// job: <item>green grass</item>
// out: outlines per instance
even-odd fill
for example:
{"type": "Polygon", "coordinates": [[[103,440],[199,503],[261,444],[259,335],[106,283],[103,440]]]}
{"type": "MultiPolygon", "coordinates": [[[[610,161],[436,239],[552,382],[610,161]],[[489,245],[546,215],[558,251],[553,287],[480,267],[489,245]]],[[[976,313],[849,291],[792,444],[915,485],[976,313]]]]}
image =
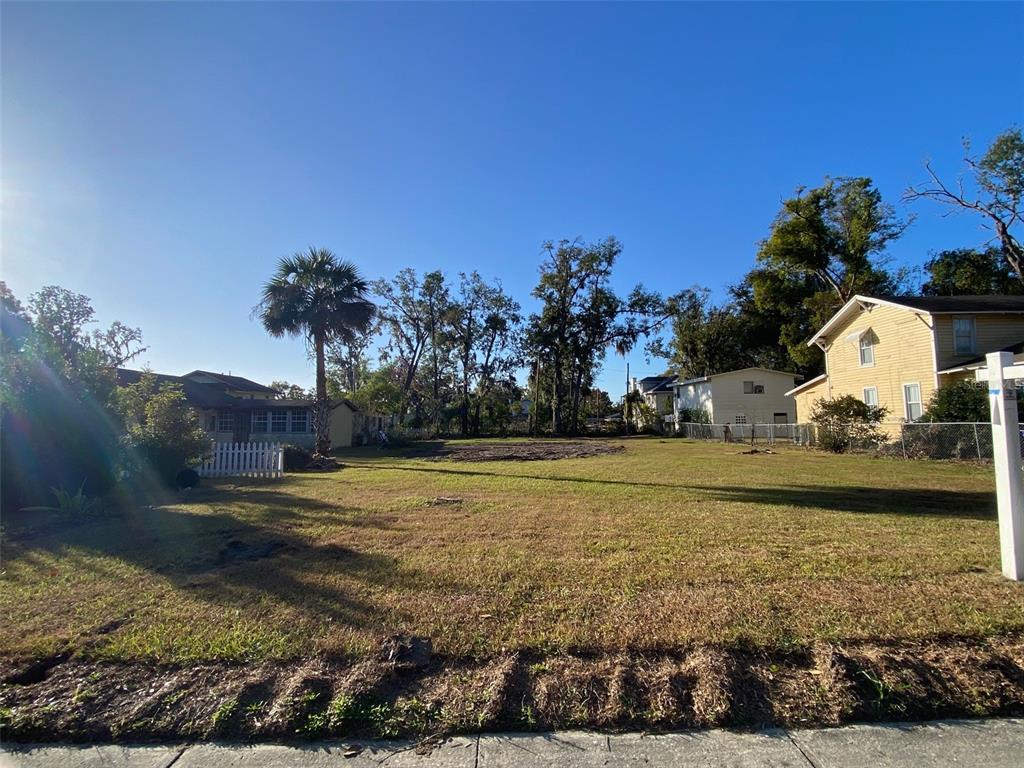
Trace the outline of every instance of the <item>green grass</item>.
{"type": "Polygon", "coordinates": [[[474,463],[405,458],[364,449],[341,456],[347,467],[338,473],[290,475],[283,480],[207,484],[172,504],[85,517],[5,512],[0,656],[48,654],[66,648],[94,658],[172,661],[289,659],[317,653],[366,654],[386,635],[400,632],[430,637],[438,653],[487,657],[508,650],[666,650],[706,642],[782,648],[814,641],[996,635],[1024,630],[1024,590],[1001,578],[991,468],[968,465],[825,455],[792,448],[773,455],[740,455],[743,446],[647,438],[628,440],[625,454],[559,461],[474,463]],[[218,562],[230,541],[276,546],[269,558],[218,562]],[[436,496],[461,498],[461,505],[426,506],[436,496]],[[121,617],[126,623],[105,634],[96,628],[121,617]]]}

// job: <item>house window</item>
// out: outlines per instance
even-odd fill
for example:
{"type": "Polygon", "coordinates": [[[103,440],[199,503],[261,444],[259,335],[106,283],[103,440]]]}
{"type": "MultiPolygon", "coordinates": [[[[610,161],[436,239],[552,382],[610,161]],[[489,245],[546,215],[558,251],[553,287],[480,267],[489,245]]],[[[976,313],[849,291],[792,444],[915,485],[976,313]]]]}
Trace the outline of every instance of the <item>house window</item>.
{"type": "Polygon", "coordinates": [[[904,384],[904,395],[906,419],[909,421],[915,421],[920,419],[923,411],[922,407],[920,386],[918,383],[904,384]]]}
{"type": "Polygon", "coordinates": [[[863,402],[870,407],[877,407],[878,405],[877,387],[868,387],[863,389],[863,402]]]}
{"type": "Polygon", "coordinates": [[[293,410],[291,413],[291,432],[296,433],[305,433],[309,431],[308,427],[309,419],[307,410],[303,409],[299,410],[293,410]]]}
{"type": "Polygon", "coordinates": [[[743,394],[753,394],[755,390],[755,386],[753,381],[743,381],[743,394]]]}
{"type": "Polygon", "coordinates": [[[975,319],[972,317],[955,317],[953,320],[954,344],[954,349],[956,354],[970,354],[974,352],[976,348],[976,330],[975,319]]]}
{"type": "Polygon", "coordinates": [[[234,415],[231,411],[219,410],[217,416],[217,432],[232,432],[234,428],[234,415]]]}
{"type": "Polygon", "coordinates": [[[754,384],[753,389],[753,394],[764,394],[765,390],[763,384],[754,384]]]}
{"type": "Polygon", "coordinates": [[[874,338],[871,331],[867,331],[859,338],[859,344],[860,366],[874,366],[874,355],[873,351],[874,343],[874,338]]]}
{"type": "Polygon", "coordinates": [[[747,424],[747,416],[742,414],[735,417],[735,424],[739,425],[743,425],[747,424]]]}
{"type": "Polygon", "coordinates": [[[259,433],[266,433],[268,426],[268,415],[266,410],[254,410],[252,416],[252,432],[259,433]]]}
{"type": "Polygon", "coordinates": [[[270,413],[270,431],[274,433],[284,433],[288,431],[288,410],[272,410],[270,413]]]}

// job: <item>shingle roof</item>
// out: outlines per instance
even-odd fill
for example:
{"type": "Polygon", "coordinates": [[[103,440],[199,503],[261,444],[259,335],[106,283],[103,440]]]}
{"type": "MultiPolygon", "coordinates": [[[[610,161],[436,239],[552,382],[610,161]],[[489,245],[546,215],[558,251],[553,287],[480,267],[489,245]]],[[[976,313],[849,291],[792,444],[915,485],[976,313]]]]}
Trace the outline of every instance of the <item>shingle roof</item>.
{"type": "Polygon", "coordinates": [[[853,313],[863,311],[866,305],[885,305],[899,307],[912,312],[925,312],[935,314],[958,313],[1024,313],[1024,296],[870,296],[858,294],[849,300],[821,327],[807,343],[808,347],[816,345],[820,339],[828,338],[829,333],[853,313]]]}
{"type": "MultiPolygon", "coordinates": [[[[251,381],[241,377],[225,376],[199,371],[195,371],[185,376],[178,376],[148,372],[155,377],[158,384],[171,383],[181,386],[189,404],[198,408],[245,409],[268,408],[309,407],[315,402],[311,399],[286,399],[262,397],[248,398],[235,397],[226,393],[223,388],[241,389],[234,381],[250,382],[251,381]],[[198,373],[212,376],[221,380],[229,379],[222,384],[196,382],[186,377],[198,373]]],[[[138,382],[146,372],[120,368],[116,370],[118,385],[126,385],[138,382]]],[[[346,399],[332,401],[336,405],[343,404],[354,412],[360,411],[352,402],[346,399]]],[[[276,392],[273,389],[249,382],[260,388],[269,392],[276,392]]]]}
{"type": "Polygon", "coordinates": [[[671,391],[670,385],[679,377],[673,375],[668,376],[649,376],[639,380],[638,384],[641,391],[646,394],[662,391],[667,392],[671,391]]]}
{"type": "Polygon", "coordinates": [[[274,389],[243,377],[211,372],[198,369],[182,376],[182,378],[187,378],[199,375],[211,377],[216,379],[226,384],[229,388],[241,391],[275,393],[274,389]]]}
{"type": "MultiPolygon", "coordinates": [[[[937,373],[956,372],[968,368],[982,366],[986,364],[986,355],[981,355],[941,370],[937,373]]],[[[1024,353],[1024,340],[998,350],[990,350],[993,351],[1009,352],[1015,355],[1024,353]]]]}
{"type": "Polygon", "coordinates": [[[1019,312],[1024,313],[1024,296],[986,295],[984,296],[881,296],[875,297],[881,300],[931,313],[968,312],[1019,312]]]}
{"type": "MultiPolygon", "coordinates": [[[[155,377],[158,385],[169,383],[180,385],[189,403],[195,407],[204,408],[221,408],[230,407],[241,401],[227,394],[218,385],[195,382],[183,377],[149,372],[155,377]]],[[[123,385],[137,383],[146,372],[120,368],[117,371],[118,384],[123,385]]]]}

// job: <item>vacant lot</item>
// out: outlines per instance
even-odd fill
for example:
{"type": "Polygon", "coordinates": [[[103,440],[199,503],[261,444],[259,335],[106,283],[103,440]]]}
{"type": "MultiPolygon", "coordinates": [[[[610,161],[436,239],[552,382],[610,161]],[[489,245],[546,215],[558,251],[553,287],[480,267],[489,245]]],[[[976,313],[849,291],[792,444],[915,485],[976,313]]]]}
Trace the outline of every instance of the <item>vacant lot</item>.
{"type": "MultiPolygon", "coordinates": [[[[84,735],[207,733],[215,726],[246,733],[341,732],[368,717],[366,690],[393,708],[418,701],[427,711],[374,732],[466,728],[512,720],[520,724],[695,724],[763,720],[837,720],[873,716],[863,699],[889,704],[920,683],[881,680],[884,664],[869,667],[878,649],[962,667],[976,654],[996,678],[964,682],[978,697],[950,704],[950,711],[1016,711],[1024,691],[1024,589],[1000,578],[991,468],[965,465],[832,456],[796,449],[744,456],[742,446],[644,438],[620,441],[626,450],[559,460],[492,460],[418,446],[409,454],[352,450],[338,473],[289,475],[284,481],[208,484],[167,504],[79,519],[5,512],[0,658],[21,683],[0,690],[0,710],[17,735],[44,732],[55,715],[40,714],[33,688],[53,696],[115,673],[149,683],[157,673],[200,676],[188,684],[221,692],[185,724],[157,699],[145,713],[118,714],[145,724],[115,723],[84,735]],[[796,702],[743,707],[736,681],[761,662],[773,681],[793,669],[796,702]],[[404,664],[396,648],[412,637],[430,639],[434,655],[405,663],[409,679],[394,690],[382,685],[380,664],[404,664]],[[630,690],[642,691],[635,705],[610,711],[630,690]],[[312,705],[280,713],[282,696],[312,705]],[[718,671],[720,685],[701,677],[698,667],[718,671]],[[353,712],[329,717],[340,697],[353,712]],[[216,688],[233,673],[240,677],[233,689],[216,688]],[[221,706],[220,725],[203,719],[221,706]],[[681,677],[659,663],[694,671],[681,677]],[[27,663],[48,658],[43,673],[27,663]]],[[[491,457],[505,458],[492,442],[481,444],[491,457]]]]}

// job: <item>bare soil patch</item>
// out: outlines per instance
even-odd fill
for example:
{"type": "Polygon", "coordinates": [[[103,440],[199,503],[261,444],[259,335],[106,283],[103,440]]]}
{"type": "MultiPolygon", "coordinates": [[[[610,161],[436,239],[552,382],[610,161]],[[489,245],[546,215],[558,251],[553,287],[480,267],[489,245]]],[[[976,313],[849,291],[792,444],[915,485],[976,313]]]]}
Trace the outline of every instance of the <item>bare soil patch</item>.
{"type": "Polygon", "coordinates": [[[542,461],[573,458],[584,458],[621,453],[626,449],[622,444],[594,440],[578,441],[542,441],[475,443],[439,442],[417,447],[405,455],[411,458],[468,462],[512,461],[542,461]]]}
{"type": "Polygon", "coordinates": [[[165,665],[99,662],[64,657],[0,665],[0,720],[5,738],[17,741],[71,740],[78,741],[210,739],[269,740],[335,737],[426,737],[484,730],[582,727],[657,730],[686,728],[833,725],[854,721],[910,720],[971,716],[1018,716],[1024,713],[1024,638],[1011,636],[982,642],[952,639],[893,644],[816,645],[798,650],[768,652],[700,645],[674,654],[535,655],[510,654],[488,659],[449,659],[432,656],[428,641],[394,636],[373,657],[359,661],[325,658],[290,663],[165,665]]]}

